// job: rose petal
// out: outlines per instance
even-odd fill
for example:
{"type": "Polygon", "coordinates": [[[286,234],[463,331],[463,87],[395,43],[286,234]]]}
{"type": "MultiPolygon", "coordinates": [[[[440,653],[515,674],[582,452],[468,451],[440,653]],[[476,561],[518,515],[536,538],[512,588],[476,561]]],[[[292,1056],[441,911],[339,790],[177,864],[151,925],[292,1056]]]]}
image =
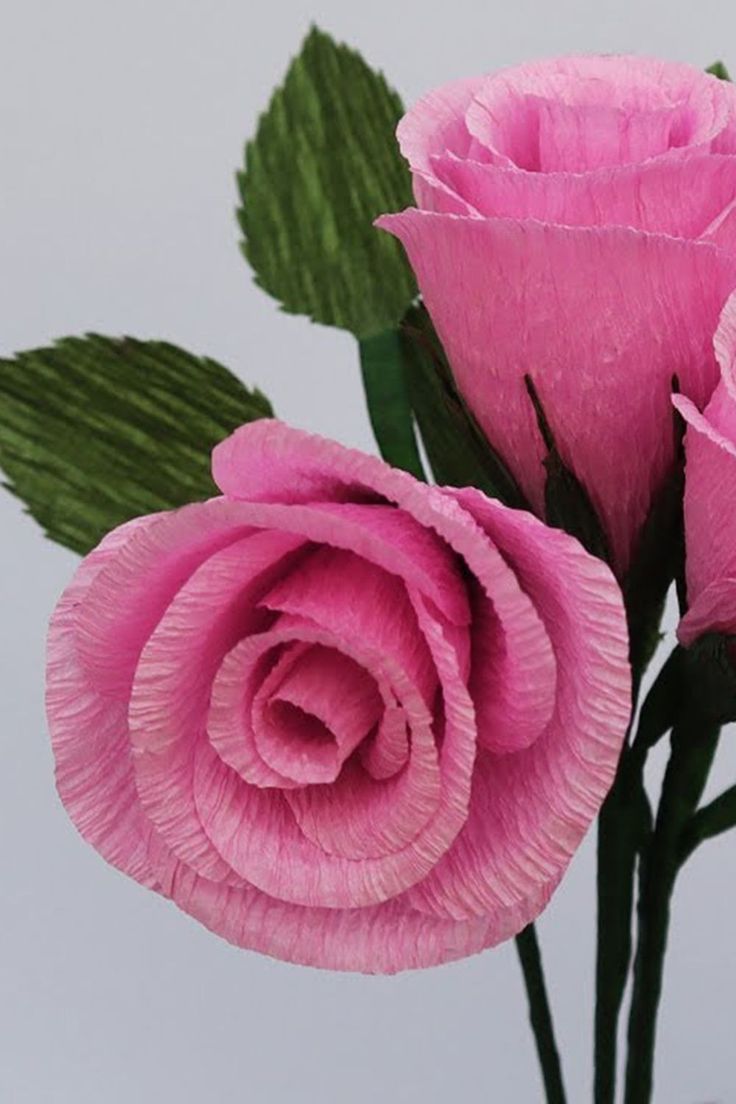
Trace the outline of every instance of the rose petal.
{"type": "Polygon", "coordinates": [[[274,899],[250,887],[236,888],[210,882],[181,865],[155,838],[150,855],[163,890],[180,908],[235,945],[269,954],[286,961],[336,970],[347,970],[375,974],[393,974],[400,970],[421,968],[459,959],[510,938],[543,909],[549,897],[551,886],[521,908],[498,909],[493,915],[464,922],[441,920],[410,908],[403,898],[365,909],[329,909],[297,906],[274,899]]]}
{"type": "MultiPolygon", "coordinates": [[[[392,897],[426,874],[460,829],[466,806],[461,787],[468,793],[474,750],[474,728],[460,726],[454,743],[465,768],[440,781],[441,800],[436,813],[407,848],[360,863],[324,853],[302,834],[282,793],[248,786],[213,755],[208,744],[199,744],[195,780],[196,804],[209,836],[234,870],[266,893],[292,903],[330,907],[361,907],[392,897]]],[[[407,771],[412,772],[417,789],[437,787],[436,752],[428,717],[421,723],[424,708],[400,667],[384,655],[362,656],[363,646],[340,640],[321,628],[291,624],[283,630],[271,630],[272,641],[299,639],[338,648],[370,669],[378,663],[384,667],[398,696],[412,715],[412,746],[407,771]],[[420,723],[414,723],[417,709],[420,723]]],[[[246,640],[236,647],[228,662],[234,662],[239,650],[249,645],[246,640]]]]}
{"type": "Polygon", "coordinates": [[[736,260],[707,243],[692,243],[618,228],[578,229],[496,219],[458,218],[410,210],[378,220],[403,242],[461,390],[492,444],[508,463],[538,512],[543,508],[544,450],[523,377],[531,373],[564,462],[582,480],[608,533],[619,573],[624,572],[654,495],[674,459],[673,439],[661,429],[668,423],[673,374],[685,394],[702,403],[718,379],[710,341],[722,304],[736,281],[736,260]],[[601,419],[600,410],[617,410],[617,418],[601,419]]]}
{"type": "Polygon", "coordinates": [[[224,656],[243,635],[265,628],[270,619],[256,602],[302,543],[299,538],[276,532],[254,533],[211,555],[180,588],[143,648],[134,678],[128,711],[130,743],[133,751],[136,783],[142,808],[161,836],[181,859],[214,881],[229,877],[232,873],[203,828],[196,810],[193,789],[194,762],[197,743],[206,741],[207,710],[214,676],[224,656]]]}
{"type": "Polygon", "coordinates": [[[56,767],[56,780],[60,798],[79,832],[109,863],[152,889],[159,885],[148,859],[147,840],[150,833],[140,808],[133,775],[125,703],[107,701],[98,694],[79,659],[76,641],[77,619],[97,574],[113,561],[124,543],[152,519],[141,518],[114,529],[82,562],[58,604],[50,623],[48,641],[46,707],[56,767]]]}
{"type": "Polygon", "coordinates": [[[465,123],[470,133],[488,150],[488,159],[537,171],[557,170],[582,171],[625,159],[637,160],[652,156],[677,157],[711,145],[734,115],[735,91],[692,66],[629,55],[590,55],[557,58],[513,67],[487,77],[481,83],[465,113],[465,123]]]}
{"type": "Polygon", "coordinates": [[[443,917],[461,919],[520,904],[559,879],[597,811],[613,779],[630,714],[631,694],[627,631],[618,588],[604,564],[586,554],[577,542],[559,530],[550,530],[528,514],[510,510],[472,490],[456,492],[465,510],[470,511],[512,563],[547,627],[558,662],[556,711],[544,734],[528,750],[502,757],[481,751],[476,762],[469,816],[462,833],[426,879],[408,892],[412,905],[443,917]]]}
{"type": "MultiPolygon", "coordinates": [[[[622,226],[691,239],[703,236],[723,245],[712,225],[731,206],[736,190],[736,158],[701,154],[672,163],[659,160],[583,174],[557,172],[531,173],[461,159],[451,154],[441,154],[432,158],[433,170],[438,180],[482,216],[537,220],[568,226],[622,226]]],[[[436,204],[427,209],[438,209],[436,204]]]]}

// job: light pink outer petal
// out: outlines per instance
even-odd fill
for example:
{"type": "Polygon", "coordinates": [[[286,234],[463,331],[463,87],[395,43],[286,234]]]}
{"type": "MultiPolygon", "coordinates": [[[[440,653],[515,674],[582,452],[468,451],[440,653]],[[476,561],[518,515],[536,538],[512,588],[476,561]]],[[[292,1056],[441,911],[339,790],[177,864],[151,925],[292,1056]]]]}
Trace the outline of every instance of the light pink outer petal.
{"type": "Polygon", "coordinates": [[[548,629],[558,662],[558,687],[555,713],[544,733],[531,748],[513,755],[480,754],[476,767],[470,814],[460,837],[426,880],[408,892],[410,903],[439,915],[459,919],[528,901],[530,921],[541,888],[557,882],[599,808],[613,779],[630,716],[631,685],[625,616],[620,592],[609,570],[566,534],[546,527],[526,513],[511,510],[471,489],[451,493],[477,520],[514,567],[526,592],[531,596],[548,629]]]}
{"type": "Polygon", "coordinates": [[[77,614],[97,574],[113,560],[124,542],[152,519],[141,518],[114,529],[82,562],[59,602],[51,620],[48,637],[46,707],[56,768],[57,789],[67,812],[81,834],[109,863],[148,887],[159,888],[148,858],[147,845],[150,830],[141,812],[134,781],[128,734],[126,704],[100,699],[79,660],[76,637],[77,614]]]}
{"type": "Polygon", "coordinates": [[[210,882],[181,865],[156,840],[152,858],[163,891],[182,909],[232,944],[296,963],[335,970],[356,971],[371,974],[393,974],[403,970],[423,968],[460,959],[511,938],[527,923],[527,913],[539,914],[546,905],[553,886],[540,890],[533,904],[496,910],[493,915],[466,921],[443,920],[410,908],[402,898],[364,909],[336,909],[306,908],[281,902],[254,889],[230,887],[210,882]]]}
{"type": "Polygon", "coordinates": [[[449,150],[464,157],[471,153],[482,159],[483,152],[469,133],[464,121],[464,115],[475,93],[481,87],[484,77],[457,81],[430,92],[416,103],[413,109],[402,118],[397,129],[397,137],[401,151],[412,167],[415,199],[420,206],[430,209],[464,214],[471,213],[469,206],[434,177],[431,168],[431,155],[449,150]]]}
{"type": "Polygon", "coordinates": [[[563,459],[585,485],[609,535],[618,572],[624,572],[653,497],[673,460],[670,397],[674,373],[683,392],[701,404],[718,380],[711,339],[721,307],[736,282],[736,259],[711,246],[618,228],[566,228],[529,221],[464,218],[409,210],[380,219],[378,224],[396,235],[404,244],[462,392],[492,444],[508,462],[537,512],[542,510],[545,473],[542,463],[544,450],[524,381],[525,372],[532,376],[563,459]]]}

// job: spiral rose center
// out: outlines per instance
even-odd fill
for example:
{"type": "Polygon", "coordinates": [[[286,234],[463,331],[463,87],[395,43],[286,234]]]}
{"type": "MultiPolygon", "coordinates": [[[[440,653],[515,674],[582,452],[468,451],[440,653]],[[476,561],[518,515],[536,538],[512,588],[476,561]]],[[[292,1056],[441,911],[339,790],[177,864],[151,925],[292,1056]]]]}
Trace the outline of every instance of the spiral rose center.
{"type": "Polygon", "coordinates": [[[683,100],[667,95],[656,86],[610,87],[606,81],[577,79],[569,83],[557,78],[529,88],[491,88],[481,93],[470,111],[471,130],[489,151],[492,159],[531,172],[585,172],[621,165],[638,163],[690,143],[696,121],[690,105],[683,100]]]}
{"type": "Polygon", "coordinates": [[[259,750],[265,761],[276,771],[300,785],[333,782],[338,776],[344,763],[361,743],[375,730],[382,713],[382,703],[374,679],[354,661],[333,648],[294,642],[284,648],[254,699],[254,726],[259,750]]]}

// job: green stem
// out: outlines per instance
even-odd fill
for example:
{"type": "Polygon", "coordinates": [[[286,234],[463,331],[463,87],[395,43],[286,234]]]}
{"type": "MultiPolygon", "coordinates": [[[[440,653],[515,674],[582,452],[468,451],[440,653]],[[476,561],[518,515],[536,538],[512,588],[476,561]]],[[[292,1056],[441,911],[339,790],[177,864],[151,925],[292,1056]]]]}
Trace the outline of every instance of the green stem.
{"type": "Polygon", "coordinates": [[[684,831],[680,850],[679,863],[683,864],[701,842],[720,834],[736,826],[736,786],[732,786],[707,805],[696,811],[684,831]]]}
{"type": "Polygon", "coordinates": [[[628,1059],[626,1073],[625,1104],[650,1104],[653,1084],[653,1068],[657,1015],[660,1000],[670,913],[670,902],[679,866],[683,832],[700,800],[715,753],[720,727],[715,721],[705,721],[695,710],[684,706],[681,717],[672,732],[672,751],[665,775],[655,829],[642,861],[638,912],[639,932],[635,962],[632,1001],[628,1029],[628,1059]]]}
{"type": "Polygon", "coordinates": [[[635,875],[637,858],[651,826],[651,815],[643,781],[647,752],[672,726],[676,717],[681,677],[682,651],[678,646],[669,656],[650,688],[640,710],[635,738],[624,748],[614,784],[601,811],[598,834],[598,944],[596,970],[595,1055],[594,1101],[598,1104],[613,1104],[615,1097],[618,1024],[632,956],[632,928],[635,875]]]}
{"type": "Polygon", "coordinates": [[[530,924],[517,936],[515,941],[527,992],[530,1020],[535,1040],[544,1085],[547,1104],[566,1104],[566,1096],[563,1083],[560,1059],[555,1039],[552,1017],[545,982],[540,950],[534,925],[530,924]]]}
{"type": "Polygon", "coordinates": [[[633,909],[633,888],[637,855],[646,826],[644,817],[646,801],[643,789],[634,785],[636,761],[628,747],[624,752],[614,784],[603,806],[599,819],[597,856],[598,862],[597,889],[598,933],[596,971],[595,1044],[594,1104],[613,1104],[615,1097],[618,1022],[628,974],[632,948],[631,928],[633,909]]]}
{"type": "Polygon", "coordinates": [[[389,330],[359,341],[361,370],[371,425],[382,456],[389,464],[406,470],[422,481],[425,477],[416,439],[413,415],[408,391],[400,333],[396,330],[389,330]]]}

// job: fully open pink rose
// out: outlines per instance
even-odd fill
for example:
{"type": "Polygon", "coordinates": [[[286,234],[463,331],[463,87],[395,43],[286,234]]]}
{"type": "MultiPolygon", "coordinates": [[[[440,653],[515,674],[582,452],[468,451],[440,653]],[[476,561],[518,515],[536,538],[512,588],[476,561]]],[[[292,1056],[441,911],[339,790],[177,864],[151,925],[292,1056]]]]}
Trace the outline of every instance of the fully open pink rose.
{"type": "Polygon", "coordinates": [[[688,611],[680,624],[678,634],[683,644],[689,644],[707,631],[736,633],[736,294],[726,303],[714,341],[716,353],[721,369],[721,380],[702,415],[691,401],[678,396],[673,400],[688,424],[685,440],[686,458],[686,483],[684,504],[686,545],[686,570],[688,611]]]}
{"type": "Polygon", "coordinates": [[[720,310],[736,280],[736,88],[688,66],[626,56],[564,58],[522,66],[440,88],[419,101],[399,125],[400,146],[411,165],[418,208],[381,218],[378,223],[402,240],[460,388],[493,445],[509,463],[536,511],[543,510],[544,449],[522,377],[532,376],[564,460],[585,485],[609,535],[617,570],[623,574],[652,500],[673,459],[670,397],[673,374],[682,392],[702,406],[718,381],[710,342],[720,310]]]}
{"type": "Polygon", "coordinates": [[[131,522],[112,533],[85,559],[55,612],[50,632],[47,703],[61,797],[82,835],[114,866],[161,893],[228,940],[287,960],[340,969],[387,972],[457,959],[515,934],[542,910],[612,781],[630,709],[625,617],[613,575],[571,538],[475,492],[431,488],[376,459],[267,420],[244,427],[215,449],[213,471],[223,497],[131,522]]]}

